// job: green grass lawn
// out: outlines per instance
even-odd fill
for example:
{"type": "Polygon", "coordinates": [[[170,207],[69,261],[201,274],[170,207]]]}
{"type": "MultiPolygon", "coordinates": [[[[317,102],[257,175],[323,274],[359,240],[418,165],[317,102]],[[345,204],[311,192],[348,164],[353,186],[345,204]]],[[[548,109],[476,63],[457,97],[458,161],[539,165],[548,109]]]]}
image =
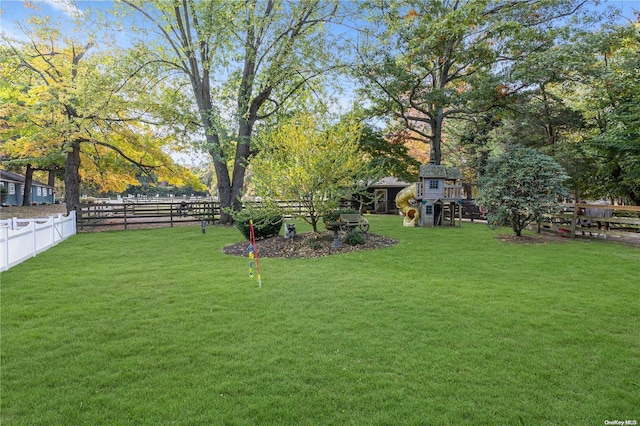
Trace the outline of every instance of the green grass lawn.
{"type": "Polygon", "coordinates": [[[261,259],[263,289],[248,276],[248,260],[222,254],[221,247],[243,239],[234,228],[209,227],[204,235],[198,227],[79,234],[1,275],[1,425],[338,425],[549,424],[603,425],[606,420],[640,419],[640,249],[599,242],[561,240],[533,245],[504,243],[485,225],[464,224],[463,228],[403,228],[399,217],[372,216],[371,231],[397,238],[401,243],[391,248],[312,259],[261,259]]]}

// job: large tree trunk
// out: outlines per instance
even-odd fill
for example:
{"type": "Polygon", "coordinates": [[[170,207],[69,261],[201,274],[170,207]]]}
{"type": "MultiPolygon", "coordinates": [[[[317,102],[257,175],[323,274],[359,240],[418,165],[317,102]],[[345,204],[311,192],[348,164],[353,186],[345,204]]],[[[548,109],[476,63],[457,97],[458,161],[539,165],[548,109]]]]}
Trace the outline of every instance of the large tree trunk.
{"type": "Polygon", "coordinates": [[[67,214],[79,208],[80,200],[80,177],[79,172],[81,159],[80,158],[80,142],[72,142],[71,149],[67,154],[65,162],[65,171],[64,175],[65,189],[65,199],[67,214]]]}
{"type": "Polygon", "coordinates": [[[216,175],[218,200],[220,204],[221,213],[220,214],[220,223],[226,225],[233,224],[233,218],[229,213],[228,209],[232,207],[233,200],[232,196],[231,183],[225,157],[221,147],[219,137],[214,128],[212,123],[205,114],[202,114],[204,124],[206,129],[211,129],[205,133],[208,145],[212,147],[208,150],[213,162],[216,175]]]}
{"type": "Polygon", "coordinates": [[[441,146],[443,125],[444,117],[442,108],[439,108],[434,118],[431,122],[431,128],[432,134],[430,152],[430,161],[437,165],[441,165],[442,155],[441,146]]]}
{"type": "Polygon", "coordinates": [[[238,136],[238,144],[236,148],[236,154],[234,162],[232,179],[230,182],[228,171],[226,164],[222,165],[217,165],[214,158],[214,163],[216,172],[221,169],[222,173],[217,173],[218,182],[218,194],[221,205],[221,209],[227,209],[227,211],[222,210],[221,215],[220,223],[229,225],[233,224],[233,219],[229,210],[237,211],[241,210],[242,206],[241,199],[244,182],[246,167],[250,152],[250,143],[252,131],[252,124],[245,119],[240,125],[238,136]]]}
{"type": "Polygon", "coordinates": [[[25,175],[25,179],[23,191],[23,195],[22,206],[30,206],[31,204],[32,181],[33,169],[31,164],[27,164],[26,169],[25,175]]]}
{"type": "Polygon", "coordinates": [[[48,186],[52,187],[52,189],[55,185],[55,170],[53,167],[55,166],[50,166],[53,168],[49,168],[48,173],[48,186]]]}
{"type": "Polygon", "coordinates": [[[219,135],[212,121],[211,116],[213,110],[212,101],[210,95],[209,79],[208,72],[204,70],[202,78],[197,73],[197,68],[194,64],[194,73],[191,80],[193,90],[196,96],[196,102],[198,106],[202,123],[205,130],[205,136],[211,157],[216,175],[218,200],[220,204],[220,223],[226,225],[233,224],[233,219],[227,210],[232,207],[233,200],[228,168],[219,135]]]}
{"type": "Polygon", "coordinates": [[[230,208],[232,208],[233,199],[231,195],[231,185],[229,177],[228,170],[226,163],[221,159],[219,154],[212,149],[209,152],[212,157],[217,181],[217,194],[220,205],[221,212],[220,215],[220,224],[229,225],[233,224],[233,219],[228,210],[230,208]]]}
{"type": "Polygon", "coordinates": [[[237,143],[233,169],[233,174],[231,180],[229,206],[235,211],[241,210],[242,206],[241,199],[247,165],[250,153],[252,130],[257,118],[257,111],[271,91],[268,89],[252,99],[253,85],[255,78],[256,67],[255,56],[256,53],[255,48],[256,43],[255,36],[254,27],[250,26],[247,31],[245,42],[245,52],[243,72],[237,98],[238,118],[239,122],[237,143]]]}

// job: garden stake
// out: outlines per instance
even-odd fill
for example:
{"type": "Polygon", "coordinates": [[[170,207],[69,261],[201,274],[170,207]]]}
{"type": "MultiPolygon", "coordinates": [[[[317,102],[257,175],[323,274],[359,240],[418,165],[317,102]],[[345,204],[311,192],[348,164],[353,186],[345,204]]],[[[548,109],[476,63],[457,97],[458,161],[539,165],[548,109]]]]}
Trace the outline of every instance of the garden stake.
{"type": "MultiPolygon", "coordinates": [[[[252,219],[249,223],[250,227],[250,242],[253,247],[253,251],[249,253],[250,259],[253,255],[255,258],[256,268],[259,286],[261,289],[262,285],[261,278],[261,273],[259,265],[259,260],[257,247],[256,242],[254,229],[252,219]]],[[[250,260],[250,269],[252,264],[250,260]]]]}
{"type": "Polygon", "coordinates": [[[253,279],[253,273],[254,253],[254,247],[251,243],[247,248],[247,250],[246,250],[249,260],[249,277],[253,279]]]}

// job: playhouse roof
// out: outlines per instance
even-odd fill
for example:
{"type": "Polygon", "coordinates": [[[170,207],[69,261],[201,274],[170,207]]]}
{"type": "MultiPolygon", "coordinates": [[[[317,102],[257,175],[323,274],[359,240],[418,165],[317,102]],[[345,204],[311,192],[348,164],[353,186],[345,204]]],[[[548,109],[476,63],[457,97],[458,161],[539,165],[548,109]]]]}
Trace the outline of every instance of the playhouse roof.
{"type": "Polygon", "coordinates": [[[419,177],[424,178],[437,178],[457,180],[458,179],[462,179],[462,172],[457,168],[450,167],[446,167],[442,165],[429,164],[420,166],[419,177]]]}

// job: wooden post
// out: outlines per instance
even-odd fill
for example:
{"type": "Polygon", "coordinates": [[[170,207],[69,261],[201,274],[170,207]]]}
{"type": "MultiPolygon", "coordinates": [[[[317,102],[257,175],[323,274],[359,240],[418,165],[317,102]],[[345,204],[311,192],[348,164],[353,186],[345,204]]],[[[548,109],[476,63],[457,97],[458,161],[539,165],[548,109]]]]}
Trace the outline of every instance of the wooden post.
{"type": "Polygon", "coordinates": [[[451,204],[451,226],[455,227],[456,211],[456,204],[457,203],[453,202],[451,204]]]}
{"type": "Polygon", "coordinates": [[[76,211],[76,215],[75,219],[76,223],[76,229],[84,230],[83,229],[81,222],[80,225],[79,227],[78,225],[82,218],[82,205],[81,205],[77,207],[76,211]]]}
{"type": "Polygon", "coordinates": [[[124,209],[124,229],[127,230],[127,205],[126,203],[123,205],[124,209]]]}
{"type": "Polygon", "coordinates": [[[575,239],[575,234],[577,225],[578,217],[578,201],[577,196],[574,201],[574,207],[573,216],[571,224],[571,239],[575,239]]]}

